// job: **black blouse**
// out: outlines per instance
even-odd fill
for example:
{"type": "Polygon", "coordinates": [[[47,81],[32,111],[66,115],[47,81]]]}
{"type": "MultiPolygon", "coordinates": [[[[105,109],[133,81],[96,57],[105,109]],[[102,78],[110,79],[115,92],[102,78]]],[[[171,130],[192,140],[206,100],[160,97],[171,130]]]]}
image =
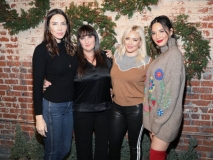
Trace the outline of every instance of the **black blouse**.
{"type": "Polygon", "coordinates": [[[74,102],[73,109],[74,111],[87,112],[95,112],[105,110],[109,108],[110,108],[111,102],[111,96],[110,92],[111,84],[110,71],[112,64],[112,59],[106,57],[106,53],[102,51],[102,55],[103,57],[105,62],[105,66],[95,66],[89,62],[87,62],[87,66],[85,72],[80,79],[76,76],[74,80],[74,102]]]}

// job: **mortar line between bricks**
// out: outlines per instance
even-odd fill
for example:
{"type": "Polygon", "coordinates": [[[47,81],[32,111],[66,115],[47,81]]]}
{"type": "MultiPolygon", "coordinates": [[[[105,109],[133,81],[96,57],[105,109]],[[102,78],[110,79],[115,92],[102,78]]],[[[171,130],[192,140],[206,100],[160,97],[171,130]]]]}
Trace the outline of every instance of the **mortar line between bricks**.
{"type": "Polygon", "coordinates": [[[19,120],[5,119],[1,119],[0,117],[0,121],[9,122],[23,123],[31,124],[35,124],[35,121],[25,121],[19,120]]]}
{"type": "Polygon", "coordinates": [[[193,132],[189,133],[190,132],[181,132],[182,135],[186,135],[197,136],[212,137],[213,137],[213,134],[207,133],[202,133],[198,132],[200,133],[193,132]]]}

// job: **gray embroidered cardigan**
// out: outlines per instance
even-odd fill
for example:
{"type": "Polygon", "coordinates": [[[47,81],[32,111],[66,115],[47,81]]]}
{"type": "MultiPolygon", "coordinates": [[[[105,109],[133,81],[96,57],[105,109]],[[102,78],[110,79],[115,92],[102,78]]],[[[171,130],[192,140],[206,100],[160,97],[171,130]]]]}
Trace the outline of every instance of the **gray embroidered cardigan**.
{"type": "Polygon", "coordinates": [[[147,71],[147,76],[145,84],[145,98],[143,114],[143,124],[146,129],[152,132],[160,139],[166,142],[170,142],[174,140],[177,136],[182,120],[182,104],[183,94],[185,83],[185,71],[183,59],[182,55],[175,43],[175,38],[170,38],[167,45],[160,48],[162,53],[152,62],[147,71]]]}

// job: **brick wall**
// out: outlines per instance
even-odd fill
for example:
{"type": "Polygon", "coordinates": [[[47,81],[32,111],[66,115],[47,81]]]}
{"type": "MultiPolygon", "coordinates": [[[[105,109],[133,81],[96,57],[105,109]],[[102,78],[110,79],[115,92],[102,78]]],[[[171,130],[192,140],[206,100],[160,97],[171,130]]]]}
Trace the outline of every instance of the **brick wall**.
{"type": "MultiPolygon", "coordinates": [[[[27,137],[32,135],[34,128],[34,122],[32,100],[32,74],[31,59],[35,46],[41,42],[43,34],[43,23],[36,28],[27,30],[16,35],[12,36],[3,27],[0,22],[0,154],[9,154],[9,147],[13,144],[14,136],[14,128],[17,123],[21,124],[23,130],[27,137]]],[[[198,141],[197,151],[198,151],[200,160],[209,159],[213,159],[213,104],[213,80],[212,76],[213,72],[213,61],[210,60],[207,68],[202,76],[201,81],[194,77],[191,87],[187,86],[186,89],[186,97],[184,103],[184,122],[177,149],[180,150],[185,150],[188,145],[188,141],[190,137],[195,137],[198,141]]],[[[210,41],[211,49],[211,56],[213,60],[213,0],[189,0],[185,1],[181,0],[159,0],[158,5],[151,6],[152,11],[145,10],[141,13],[135,13],[133,18],[129,19],[125,16],[122,17],[116,22],[117,26],[115,30],[117,34],[118,43],[120,42],[120,38],[126,27],[135,24],[143,26],[147,26],[154,17],[164,14],[172,18],[182,13],[189,14],[189,22],[197,22],[203,25],[198,29],[202,31],[203,36],[210,41]]],[[[12,7],[18,10],[22,8],[26,10],[30,7],[26,4],[32,0],[6,0],[12,7]]],[[[50,0],[51,8],[59,8],[64,9],[67,5],[67,8],[72,0],[50,0]]],[[[93,0],[74,0],[76,3],[89,2],[93,0]]],[[[108,11],[106,14],[114,18],[116,14],[108,11]]],[[[97,0],[100,4],[102,0],[97,0]]]]}

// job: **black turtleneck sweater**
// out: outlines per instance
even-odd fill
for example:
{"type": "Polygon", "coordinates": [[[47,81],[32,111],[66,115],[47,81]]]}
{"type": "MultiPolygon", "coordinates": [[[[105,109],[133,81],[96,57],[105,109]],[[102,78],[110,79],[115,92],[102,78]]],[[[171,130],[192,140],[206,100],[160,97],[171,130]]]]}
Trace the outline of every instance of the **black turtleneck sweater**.
{"type": "Polygon", "coordinates": [[[76,73],[78,61],[77,63],[77,57],[68,55],[67,53],[63,42],[59,43],[58,42],[59,51],[59,55],[52,57],[49,53],[46,48],[46,44],[47,43],[43,42],[37,46],[34,51],[33,58],[33,93],[34,105],[35,115],[41,115],[42,113],[42,104],[43,98],[44,98],[49,101],[56,103],[66,102],[74,100],[73,99],[73,87],[74,77],[76,73]],[[43,93],[43,85],[44,79],[45,79],[51,82],[52,83],[43,93]]]}

